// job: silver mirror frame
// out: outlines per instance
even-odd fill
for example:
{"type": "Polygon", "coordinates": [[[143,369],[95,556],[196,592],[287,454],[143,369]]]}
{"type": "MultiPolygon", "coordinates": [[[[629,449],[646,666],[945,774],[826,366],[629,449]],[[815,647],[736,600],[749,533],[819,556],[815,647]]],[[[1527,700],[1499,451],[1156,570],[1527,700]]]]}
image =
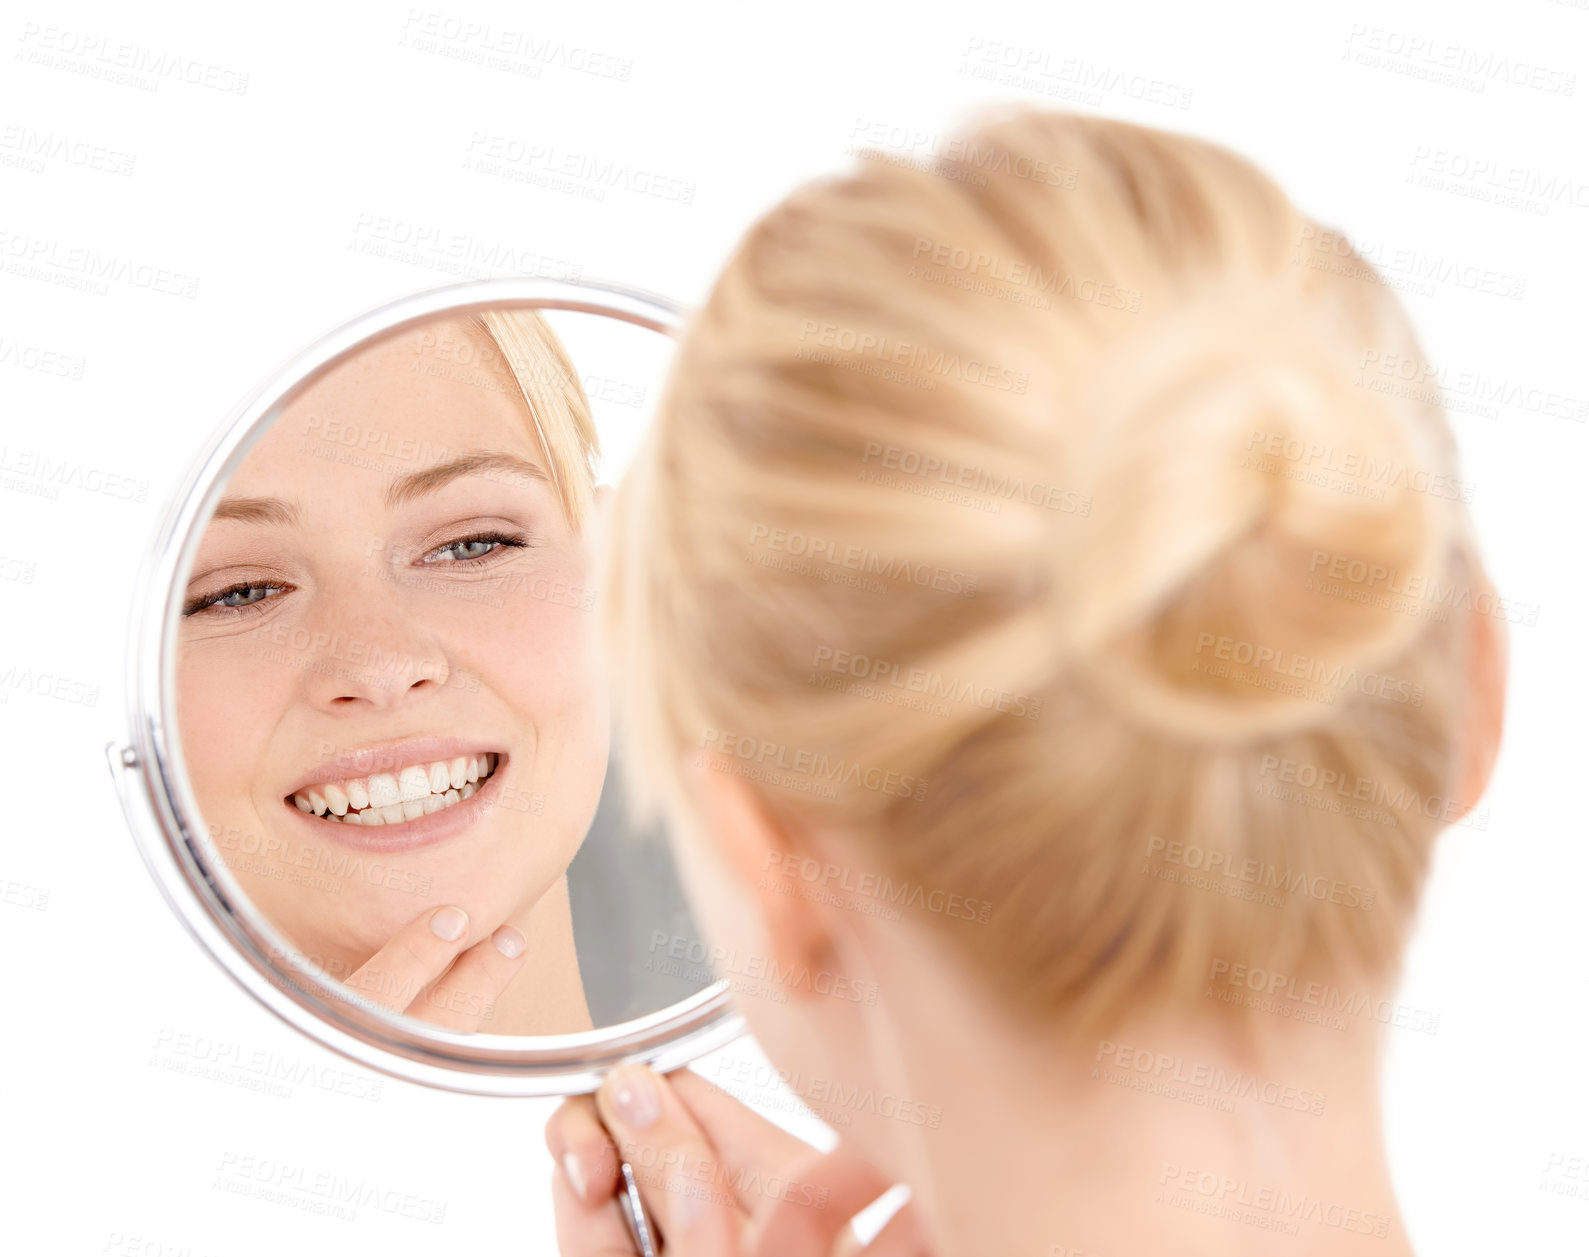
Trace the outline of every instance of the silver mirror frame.
{"type": "Polygon", "coordinates": [[[599,281],[508,277],[451,285],[407,296],[353,319],[308,346],[259,384],[229,418],[178,486],[148,549],[135,586],[128,639],[128,737],[106,748],[121,805],[144,862],[173,911],[201,947],[248,993],[288,1024],[350,1060],[392,1076],[441,1089],[491,1096],[544,1096],[592,1092],[611,1068],[634,1060],[666,1072],[727,1044],[745,1031],[723,979],[656,1014],[588,1032],[540,1037],[460,1034],[392,1014],[308,964],[243,895],[199,822],[175,727],[174,669],[182,578],[231,473],[287,402],[341,359],[379,336],[438,316],[508,306],[602,315],[676,338],[687,316],[683,307],[657,294],[599,281]]]}

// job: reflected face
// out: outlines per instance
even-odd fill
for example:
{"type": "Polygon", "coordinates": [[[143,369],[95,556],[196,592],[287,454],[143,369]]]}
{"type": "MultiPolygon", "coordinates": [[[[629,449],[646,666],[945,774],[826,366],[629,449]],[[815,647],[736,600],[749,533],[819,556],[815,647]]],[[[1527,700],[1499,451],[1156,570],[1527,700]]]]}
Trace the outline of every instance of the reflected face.
{"type": "Polygon", "coordinates": [[[607,702],[597,662],[591,553],[564,514],[517,385],[484,331],[459,320],[401,333],[341,363],[292,402],[235,475],[199,549],[185,595],[176,694],[183,750],[203,817],[235,877],[285,936],[339,976],[350,972],[429,906],[455,903],[470,914],[472,941],[525,914],[562,876],[597,808],[608,752],[607,702]],[[469,371],[450,368],[433,350],[444,338],[476,348],[469,371]]]}

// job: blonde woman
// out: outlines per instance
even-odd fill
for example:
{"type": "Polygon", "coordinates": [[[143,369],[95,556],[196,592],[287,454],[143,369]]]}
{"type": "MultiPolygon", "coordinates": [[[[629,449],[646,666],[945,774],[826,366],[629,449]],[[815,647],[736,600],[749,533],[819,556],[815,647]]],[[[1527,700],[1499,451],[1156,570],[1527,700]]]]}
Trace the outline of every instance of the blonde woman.
{"type": "Polygon", "coordinates": [[[548,1128],[561,1242],[570,1255],[628,1251],[613,1205],[615,1145],[635,1167],[669,1252],[699,1257],[838,1252],[848,1217],[895,1181],[912,1192],[871,1250],[891,1254],[1409,1254],[1381,1137],[1377,1079],[1383,1035],[1429,1029],[1394,1002],[1397,971],[1435,841],[1484,791],[1502,727],[1503,625],[1471,535],[1450,433],[1436,406],[1363,387],[1363,362],[1420,359],[1405,313],[1368,267],[1245,160],[1208,143],[1105,120],[1022,112],[961,137],[932,172],[881,162],[794,194],[752,228],[685,339],[655,435],[620,491],[611,586],[629,741],[654,798],[667,808],[697,917],[720,950],[756,1039],[782,1075],[843,1137],[825,1157],[747,1112],[739,1073],[618,1071],[594,1098],[565,1104],[548,1128]]]}
{"type": "Polygon", "coordinates": [[[197,552],[183,610],[177,689],[182,746],[201,812],[220,853],[250,899],[303,955],[384,1005],[453,1029],[524,1035],[591,1028],[575,950],[565,872],[585,836],[602,790],[609,741],[606,689],[598,662],[589,522],[595,509],[596,432],[577,376],[553,330],[533,311],[495,311],[411,327],[357,351],[295,397],[235,473],[197,552]]]}

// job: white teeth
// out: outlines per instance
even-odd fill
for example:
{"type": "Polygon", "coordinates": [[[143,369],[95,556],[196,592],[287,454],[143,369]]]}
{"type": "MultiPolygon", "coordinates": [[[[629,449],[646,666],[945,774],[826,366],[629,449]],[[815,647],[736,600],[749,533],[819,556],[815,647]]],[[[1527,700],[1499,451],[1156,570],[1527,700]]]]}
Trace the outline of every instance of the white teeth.
{"type": "Polygon", "coordinates": [[[293,804],[302,811],[330,821],[363,825],[400,824],[444,809],[475,795],[482,781],[496,770],[500,758],[492,752],[480,755],[406,766],[396,774],[385,773],[308,787],[292,796],[293,804]]]}
{"type": "Polygon", "coordinates": [[[367,790],[371,807],[381,807],[399,803],[401,799],[401,793],[397,778],[389,774],[374,774],[367,779],[367,790]]]}
{"type": "Polygon", "coordinates": [[[400,774],[398,780],[401,801],[419,801],[431,793],[428,769],[422,766],[415,765],[403,769],[400,774]]]}

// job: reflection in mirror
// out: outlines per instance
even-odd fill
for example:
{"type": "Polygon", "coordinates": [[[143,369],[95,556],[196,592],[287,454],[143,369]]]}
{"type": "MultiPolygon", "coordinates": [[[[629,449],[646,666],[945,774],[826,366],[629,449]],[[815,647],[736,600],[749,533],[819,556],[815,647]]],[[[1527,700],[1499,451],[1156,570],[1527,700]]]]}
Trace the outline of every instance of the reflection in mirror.
{"type": "Polygon", "coordinates": [[[177,724],[183,756],[212,847],[253,906],[309,961],[386,1008],[454,1031],[519,1035],[572,1033],[654,1012],[708,985],[712,978],[672,870],[664,835],[630,833],[610,752],[609,699],[599,652],[595,557],[607,491],[642,431],[671,344],[654,334],[595,316],[504,309],[430,319],[364,345],[298,390],[241,461],[201,539],[185,587],[176,657],[177,724]]]}

